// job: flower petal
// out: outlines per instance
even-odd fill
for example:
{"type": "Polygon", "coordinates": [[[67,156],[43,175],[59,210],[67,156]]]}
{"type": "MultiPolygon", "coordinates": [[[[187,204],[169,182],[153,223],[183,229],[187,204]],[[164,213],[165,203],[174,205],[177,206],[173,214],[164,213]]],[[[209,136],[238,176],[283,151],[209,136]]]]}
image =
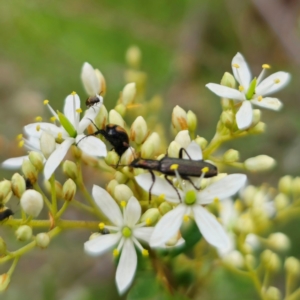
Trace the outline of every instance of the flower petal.
{"type": "Polygon", "coordinates": [[[183,148],[185,148],[191,143],[191,139],[189,133],[189,131],[187,130],[182,130],[178,132],[174,140],[176,142],[183,148]]]}
{"type": "Polygon", "coordinates": [[[207,86],[206,87],[212,91],[214,93],[220,97],[243,101],[245,98],[244,94],[239,91],[235,89],[220,85],[221,84],[210,83],[205,85],[207,86]]]}
{"type": "Polygon", "coordinates": [[[78,95],[76,94],[71,94],[66,97],[63,112],[64,110],[64,114],[74,127],[77,130],[80,114],[75,110],[80,109],[80,99],[78,95]]]}
{"type": "Polygon", "coordinates": [[[85,153],[88,155],[96,157],[106,157],[107,155],[107,150],[105,144],[99,139],[93,136],[88,136],[81,134],[83,135],[78,135],[76,138],[76,143],[79,148],[85,153]]]}
{"type": "Polygon", "coordinates": [[[25,126],[24,127],[24,132],[30,137],[40,138],[41,134],[42,134],[42,130],[44,130],[51,134],[55,137],[57,137],[58,134],[61,133],[63,134],[63,137],[65,137],[65,132],[62,128],[50,123],[43,122],[39,122],[37,123],[32,123],[25,126]]]}
{"type": "Polygon", "coordinates": [[[83,117],[79,123],[77,130],[78,134],[81,134],[87,127],[87,126],[91,124],[91,121],[93,121],[99,112],[102,104],[103,102],[103,98],[100,96],[98,96],[100,103],[97,103],[97,105],[94,105],[87,110],[86,111],[83,117]]]}
{"type": "Polygon", "coordinates": [[[152,235],[154,228],[155,227],[138,227],[140,228],[135,228],[133,229],[133,233],[134,237],[135,237],[139,240],[141,240],[149,244],[150,243],[150,239],[152,235]]]}
{"type": "Polygon", "coordinates": [[[203,156],[202,155],[202,151],[200,146],[194,141],[192,141],[188,146],[186,149],[190,157],[190,158],[184,153],[183,158],[186,159],[198,160],[202,160],[203,156]]]}
{"type": "Polygon", "coordinates": [[[236,115],[236,120],[238,127],[240,130],[244,130],[248,128],[251,125],[253,117],[252,108],[250,101],[244,101],[243,100],[242,105],[236,115]]]}
{"type": "Polygon", "coordinates": [[[128,289],[132,282],[133,281],[136,270],[137,264],[137,256],[135,248],[133,243],[131,239],[126,239],[124,243],[124,244],[121,255],[118,265],[116,273],[116,282],[118,289],[119,293],[122,294],[128,289]]]}
{"type": "Polygon", "coordinates": [[[243,174],[231,174],[210,185],[204,189],[205,190],[199,192],[197,195],[197,203],[200,204],[208,204],[212,202],[213,200],[217,198],[221,200],[229,197],[234,195],[236,193],[243,187],[246,182],[247,178],[247,176],[243,174]]]}
{"type": "Polygon", "coordinates": [[[128,200],[128,202],[125,209],[124,222],[126,224],[130,227],[132,227],[137,223],[141,216],[141,207],[137,199],[133,196],[128,200]]]}
{"type": "Polygon", "coordinates": [[[74,142],[74,139],[70,138],[71,139],[66,139],[63,143],[57,146],[57,147],[47,160],[45,165],[44,168],[44,175],[46,180],[48,180],[62,161],[67,153],[70,147],[74,142]]]}
{"type": "Polygon", "coordinates": [[[289,73],[280,71],[275,73],[271,75],[265,79],[256,87],[255,92],[258,96],[262,96],[271,94],[285,87],[289,82],[291,77],[289,73]]]}
{"type": "MultiPolygon", "coordinates": [[[[174,187],[166,180],[160,177],[155,175],[155,179],[154,184],[151,191],[151,194],[159,196],[162,195],[169,201],[174,203],[178,203],[181,201],[180,200],[177,193],[177,190],[180,195],[182,200],[183,194],[181,190],[179,190],[174,187]]],[[[139,175],[135,177],[136,182],[145,190],[149,192],[151,187],[153,183],[152,177],[150,173],[145,173],[139,175]]]]}
{"type": "Polygon", "coordinates": [[[123,217],[121,211],[119,207],[115,201],[106,190],[96,185],[94,185],[92,190],[92,194],[95,201],[95,202],[101,210],[112,223],[117,226],[122,226],[124,222],[123,221],[123,217]]]}
{"type": "Polygon", "coordinates": [[[23,160],[28,158],[28,155],[24,156],[18,157],[8,159],[3,162],[2,161],[1,167],[7,169],[15,170],[16,169],[20,169],[23,163],[23,160]]]}
{"type": "Polygon", "coordinates": [[[92,256],[98,256],[111,249],[117,244],[121,237],[121,232],[117,232],[119,233],[102,235],[98,237],[88,241],[84,243],[84,249],[86,253],[92,256]]]}
{"type": "Polygon", "coordinates": [[[230,244],[230,241],[228,236],[224,229],[221,225],[217,220],[215,216],[210,213],[204,208],[200,205],[197,205],[193,206],[194,217],[198,227],[201,233],[208,243],[218,248],[228,248],[230,244]]]}
{"type": "Polygon", "coordinates": [[[256,99],[251,100],[251,103],[256,105],[262,107],[273,110],[277,111],[281,109],[283,105],[282,104],[279,99],[275,98],[267,97],[259,101],[260,100],[256,99]]]}
{"type": "Polygon", "coordinates": [[[245,88],[243,89],[247,91],[251,80],[251,73],[247,63],[246,62],[243,56],[239,53],[237,53],[234,57],[232,61],[232,68],[234,76],[239,83],[245,88]],[[234,67],[234,65],[238,65],[240,67],[234,67]]]}
{"type": "Polygon", "coordinates": [[[182,204],[179,204],[176,208],[169,212],[164,215],[159,221],[155,227],[152,235],[150,241],[150,246],[153,247],[159,247],[164,244],[177,233],[180,228],[181,225],[183,220],[183,217],[186,211],[186,206],[182,204]]]}
{"type": "Polygon", "coordinates": [[[84,87],[86,91],[89,96],[93,96],[99,94],[100,94],[100,82],[97,77],[94,69],[89,63],[85,62],[83,65],[81,73],[81,79],[83,83],[84,87]]]}

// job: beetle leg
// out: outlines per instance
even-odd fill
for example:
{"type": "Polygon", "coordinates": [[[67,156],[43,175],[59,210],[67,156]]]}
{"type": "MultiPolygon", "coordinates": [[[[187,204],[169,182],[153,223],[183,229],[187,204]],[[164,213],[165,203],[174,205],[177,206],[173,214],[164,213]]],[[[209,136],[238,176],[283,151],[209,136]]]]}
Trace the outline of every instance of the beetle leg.
{"type": "Polygon", "coordinates": [[[174,188],[177,194],[180,201],[181,203],[182,201],[182,200],[177,188],[174,186],[173,182],[169,179],[167,175],[165,175],[165,178],[168,183],[174,188]]]}
{"type": "Polygon", "coordinates": [[[149,170],[150,174],[151,174],[152,182],[152,183],[149,190],[149,204],[151,201],[151,192],[155,182],[155,176],[152,170],[149,170]]]}
{"type": "Polygon", "coordinates": [[[182,159],[183,157],[183,152],[185,152],[185,153],[191,161],[192,159],[188,153],[185,148],[180,148],[179,153],[179,158],[182,159]]]}
{"type": "Polygon", "coordinates": [[[201,188],[196,186],[192,180],[188,177],[181,176],[182,178],[182,179],[186,180],[191,183],[191,184],[195,189],[199,191],[201,188]]]}

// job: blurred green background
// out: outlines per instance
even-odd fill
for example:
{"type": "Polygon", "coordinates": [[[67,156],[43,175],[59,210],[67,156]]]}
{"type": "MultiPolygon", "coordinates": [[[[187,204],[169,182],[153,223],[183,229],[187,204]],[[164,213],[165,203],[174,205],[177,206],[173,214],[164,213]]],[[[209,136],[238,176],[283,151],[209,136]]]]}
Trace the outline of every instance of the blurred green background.
{"type": "MultiPolygon", "coordinates": [[[[243,0],[190,0],[114,1],[110,0],[23,1],[19,0],[9,1],[0,0],[0,99],[1,103],[0,118],[0,160],[23,153],[16,147],[15,138],[25,124],[32,122],[37,115],[48,116],[42,104],[43,99],[49,99],[55,107],[62,108],[64,97],[74,90],[85,100],[86,96],[80,81],[80,72],[83,62],[87,61],[104,74],[107,84],[106,105],[109,109],[113,107],[124,85],[125,53],[129,46],[137,45],[143,53],[142,70],[148,74],[147,96],[162,95],[164,100],[163,112],[165,125],[169,129],[172,109],[177,104],[187,110],[192,109],[198,116],[198,134],[210,139],[215,131],[215,127],[221,111],[218,98],[204,87],[207,82],[219,82],[225,70],[231,72],[231,58],[240,51],[247,60],[255,76],[259,74],[263,63],[271,64],[273,73],[280,70],[291,72],[293,78],[287,88],[277,94],[284,104],[283,110],[279,113],[263,110],[263,119],[267,124],[267,134],[251,137],[227,145],[241,151],[241,159],[262,154],[270,155],[278,161],[278,167],[269,173],[250,175],[250,182],[256,184],[266,181],[274,185],[280,176],[287,174],[299,175],[300,165],[300,141],[299,132],[300,128],[298,91],[299,87],[300,43],[299,0],[243,0]]],[[[56,239],[49,251],[33,251],[22,260],[14,276],[9,290],[1,296],[5,299],[70,299],[74,300],[93,299],[117,299],[110,255],[100,261],[85,256],[81,245],[88,238],[89,232],[75,233],[69,232],[62,238],[56,239]]],[[[217,272],[210,289],[204,290],[201,299],[255,299],[250,286],[244,283],[234,281],[225,274],[217,272]],[[224,285],[229,294],[219,293],[215,285],[224,290],[224,285]]],[[[12,173],[6,171],[1,174],[9,178],[12,173]]],[[[75,212],[73,217],[84,218],[75,212]]],[[[168,141],[173,140],[170,133],[168,141]]]]}

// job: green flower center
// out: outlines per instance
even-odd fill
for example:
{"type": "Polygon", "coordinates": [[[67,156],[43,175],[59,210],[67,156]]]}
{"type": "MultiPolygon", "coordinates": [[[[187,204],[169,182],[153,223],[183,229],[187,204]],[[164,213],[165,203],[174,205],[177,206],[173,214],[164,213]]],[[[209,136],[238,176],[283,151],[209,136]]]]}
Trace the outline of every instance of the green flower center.
{"type": "Polygon", "coordinates": [[[65,115],[58,111],[57,112],[57,113],[59,120],[61,124],[67,132],[71,138],[72,136],[74,139],[77,135],[77,133],[74,127],[69,120],[65,115]]]}
{"type": "Polygon", "coordinates": [[[257,86],[257,81],[256,76],[251,82],[250,84],[247,92],[246,95],[245,94],[247,100],[251,100],[255,92],[256,84],[257,86]]]}
{"type": "Polygon", "coordinates": [[[195,190],[191,190],[187,192],[186,191],[185,198],[184,200],[187,205],[192,205],[196,202],[197,196],[196,192],[195,190]]]}
{"type": "Polygon", "coordinates": [[[129,227],[125,227],[122,229],[122,233],[124,237],[129,238],[132,234],[132,232],[130,228],[129,227]]]}

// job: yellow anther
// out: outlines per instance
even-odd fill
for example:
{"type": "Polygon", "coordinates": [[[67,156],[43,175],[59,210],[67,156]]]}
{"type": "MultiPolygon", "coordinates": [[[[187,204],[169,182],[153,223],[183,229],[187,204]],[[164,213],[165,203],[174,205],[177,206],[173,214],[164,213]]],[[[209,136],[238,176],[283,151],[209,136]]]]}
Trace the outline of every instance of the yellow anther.
{"type": "Polygon", "coordinates": [[[213,202],[216,204],[218,204],[220,200],[219,199],[217,196],[216,198],[214,198],[213,202]]]}
{"type": "Polygon", "coordinates": [[[202,174],[203,173],[207,173],[209,170],[209,168],[207,167],[205,167],[201,169],[202,174]]]}
{"type": "Polygon", "coordinates": [[[159,196],[159,200],[165,200],[165,194],[160,194],[159,196]]]}
{"type": "Polygon", "coordinates": [[[36,122],[41,122],[42,121],[42,117],[41,116],[37,116],[35,119],[36,122]]]}
{"type": "Polygon", "coordinates": [[[262,67],[264,69],[270,69],[271,67],[271,66],[267,64],[263,64],[262,67]]]}
{"type": "Polygon", "coordinates": [[[113,252],[113,256],[115,257],[119,256],[119,250],[118,249],[114,249],[113,252]]]}
{"type": "Polygon", "coordinates": [[[241,92],[244,91],[244,87],[240,85],[239,88],[240,93],[241,92]]]}
{"type": "Polygon", "coordinates": [[[178,164],[174,164],[170,166],[170,170],[177,170],[179,166],[178,164]]]}
{"type": "Polygon", "coordinates": [[[263,97],[262,96],[258,96],[257,100],[260,101],[262,101],[263,97]]]}
{"type": "Polygon", "coordinates": [[[36,131],[40,131],[41,127],[40,129],[40,125],[37,125],[36,127],[36,131]]]}
{"type": "Polygon", "coordinates": [[[100,222],[98,226],[100,230],[103,230],[105,227],[105,223],[101,222],[101,224],[100,222]]]}
{"type": "Polygon", "coordinates": [[[82,109],[81,108],[77,108],[79,109],[76,109],[77,114],[78,113],[82,113],[82,109]]]}
{"type": "Polygon", "coordinates": [[[54,116],[53,115],[50,119],[50,121],[54,123],[56,121],[56,117],[54,116]]]}
{"type": "Polygon", "coordinates": [[[22,134],[18,134],[20,135],[17,135],[16,140],[20,140],[23,139],[23,135],[22,134]]]}
{"type": "Polygon", "coordinates": [[[74,91],[70,94],[74,96],[75,94],[76,96],[76,92],[74,91]]]}
{"type": "Polygon", "coordinates": [[[148,217],[145,221],[146,225],[149,226],[152,224],[150,217],[149,219],[148,217]]]}
{"type": "Polygon", "coordinates": [[[239,65],[235,63],[236,64],[232,64],[232,66],[236,68],[240,68],[240,66],[239,65]]]}
{"type": "Polygon", "coordinates": [[[58,140],[62,140],[62,133],[61,132],[57,134],[57,138],[58,140]]]}
{"type": "Polygon", "coordinates": [[[120,205],[122,206],[120,207],[124,207],[122,208],[126,207],[127,203],[126,201],[121,201],[120,205]]]}
{"type": "Polygon", "coordinates": [[[22,148],[24,145],[24,140],[20,140],[22,141],[19,141],[18,146],[20,148],[22,148]]]}
{"type": "Polygon", "coordinates": [[[189,220],[189,216],[188,215],[184,215],[183,217],[183,221],[186,222],[190,221],[189,220]]]}
{"type": "Polygon", "coordinates": [[[280,79],[275,79],[274,82],[276,84],[280,83],[280,79]]]}
{"type": "Polygon", "coordinates": [[[44,100],[43,103],[45,105],[47,105],[49,102],[49,100],[44,100]]]}
{"type": "Polygon", "coordinates": [[[148,257],[149,255],[149,251],[145,249],[143,249],[142,252],[142,254],[144,257],[148,257]]]}

